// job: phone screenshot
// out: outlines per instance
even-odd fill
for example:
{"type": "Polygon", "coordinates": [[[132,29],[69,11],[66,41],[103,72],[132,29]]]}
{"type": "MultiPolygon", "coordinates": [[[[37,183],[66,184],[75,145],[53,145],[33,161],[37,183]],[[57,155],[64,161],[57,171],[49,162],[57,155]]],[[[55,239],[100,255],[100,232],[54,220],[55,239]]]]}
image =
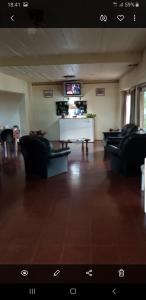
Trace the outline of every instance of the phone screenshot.
{"type": "Polygon", "coordinates": [[[146,206],[145,183],[146,133],[146,4],[142,1],[122,1],[118,0],[108,1],[55,1],[51,2],[46,0],[10,1],[1,1],[0,18],[0,292],[3,296],[24,297],[29,299],[82,298],[86,296],[92,298],[142,296],[146,288],[146,206]]]}

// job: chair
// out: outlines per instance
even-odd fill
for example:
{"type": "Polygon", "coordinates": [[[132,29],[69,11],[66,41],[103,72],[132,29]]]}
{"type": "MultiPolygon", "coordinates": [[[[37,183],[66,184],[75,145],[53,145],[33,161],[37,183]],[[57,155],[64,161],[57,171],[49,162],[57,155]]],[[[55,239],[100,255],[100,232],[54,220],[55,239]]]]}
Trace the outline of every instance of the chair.
{"type": "Polygon", "coordinates": [[[128,136],[133,133],[138,131],[138,126],[135,124],[134,124],[131,123],[127,124],[123,127],[121,131],[118,131],[104,132],[104,138],[105,136],[104,143],[104,153],[106,157],[108,153],[108,151],[107,150],[109,145],[111,145],[118,146],[121,141],[124,137],[128,136]]]}
{"type": "Polygon", "coordinates": [[[14,149],[14,145],[13,130],[11,129],[4,129],[1,131],[0,138],[0,142],[3,148],[4,157],[6,158],[13,153],[14,149]]]}
{"type": "Polygon", "coordinates": [[[24,159],[26,175],[36,176],[42,178],[46,178],[63,173],[63,172],[67,172],[68,168],[68,156],[71,152],[69,148],[64,149],[60,149],[54,150],[50,141],[43,137],[38,136],[34,135],[27,135],[20,138],[20,146],[24,159]]]}
{"type": "Polygon", "coordinates": [[[138,131],[138,125],[131,123],[125,125],[124,126],[121,131],[121,137],[124,137],[129,135],[138,131]]]}
{"type": "Polygon", "coordinates": [[[39,130],[35,131],[30,131],[29,135],[30,134],[31,135],[35,135],[45,137],[43,136],[47,133],[46,132],[42,132],[42,130],[39,130]]]}
{"type": "Polygon", "coordinates": [[[108,151],[110,159],[111,170],[117,172],[118,172],[124,175],[135,175],[140,173],[140,166],[144,164],[144,159],[146,156],[146,134],[145,134],[134,133],[130,135],[123,138],[120,143],[118,148],[117,146],[111,145],[108,146],[108,151]]]}
{"type": "Polygon", "coordinates": [[[1,141],[4,142],[9,143],[13,143],[14,141],[13,134],[13,130],[11,129],[5,129],[1,131],[1,141]]]}

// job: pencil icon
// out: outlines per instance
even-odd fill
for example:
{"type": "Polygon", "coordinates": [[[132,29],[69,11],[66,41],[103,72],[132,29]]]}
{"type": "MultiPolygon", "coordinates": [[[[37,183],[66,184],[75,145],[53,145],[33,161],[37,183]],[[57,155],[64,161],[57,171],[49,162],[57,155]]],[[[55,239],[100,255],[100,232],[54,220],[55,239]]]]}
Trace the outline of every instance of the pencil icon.
{"type": "Polygon", "coordinates": [[[56,270],[53,275],[55,277],[59,275],[60,274],[60,270],[56,270]]]}

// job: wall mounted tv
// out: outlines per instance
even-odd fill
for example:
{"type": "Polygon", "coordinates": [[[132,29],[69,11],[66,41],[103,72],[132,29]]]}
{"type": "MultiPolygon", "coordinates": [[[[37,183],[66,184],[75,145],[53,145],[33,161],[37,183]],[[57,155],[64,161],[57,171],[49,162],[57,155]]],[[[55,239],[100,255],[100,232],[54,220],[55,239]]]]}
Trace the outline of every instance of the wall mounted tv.
{"type": "Polygon", "coordinates": [[[81,83],[77,82],[65,82],[64,85],[64,96],[68,97],[70,96],[74,97],[75,96],[81,96],[81,83]]]}

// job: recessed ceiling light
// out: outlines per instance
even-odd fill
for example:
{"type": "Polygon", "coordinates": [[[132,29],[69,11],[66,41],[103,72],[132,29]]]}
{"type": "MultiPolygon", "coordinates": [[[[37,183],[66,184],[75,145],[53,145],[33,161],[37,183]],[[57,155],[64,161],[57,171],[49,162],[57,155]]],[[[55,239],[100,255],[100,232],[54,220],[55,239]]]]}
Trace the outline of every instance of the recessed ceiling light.
{"type": "Polygon", "coordinates": [[[75,78],[75,75],[64,75],[63,77],[67,79],[70,79],[75,78]]]}
{"type": "Polygon", "coordinates": [[[128,67],[134,67],[138,66],[138,64],[129,64],[128,67]]]}

